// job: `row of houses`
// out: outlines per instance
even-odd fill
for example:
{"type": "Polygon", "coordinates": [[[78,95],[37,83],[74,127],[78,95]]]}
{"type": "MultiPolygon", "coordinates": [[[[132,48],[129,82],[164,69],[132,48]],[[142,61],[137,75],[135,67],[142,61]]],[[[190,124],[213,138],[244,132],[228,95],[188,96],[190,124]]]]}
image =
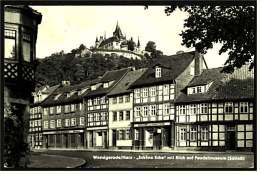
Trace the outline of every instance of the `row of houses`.
{"type": "MultiPolygon", "coordinates": [[[[194,51],[162,57],[148,68],[136,70],[130,67],[106,72],[102,77],[75,85],[71,85],[65,81],[60,85],[49,88],[47,97],[43,97],[32,105],[31,112],[29,140],[33,148],[57,148],[96,149],[100,148],[121,149],[183,149],[210,150],[251,150],[254,146],[256,117],[254,107],[255,102],[254,83],[254,71],[248,71],[248,67],[243,67],[230,74],[221,73],[222,68],[209,69],[202,55],[194,51]]],[[[39,90],[33,96],[39,96],[39,90]]]]}

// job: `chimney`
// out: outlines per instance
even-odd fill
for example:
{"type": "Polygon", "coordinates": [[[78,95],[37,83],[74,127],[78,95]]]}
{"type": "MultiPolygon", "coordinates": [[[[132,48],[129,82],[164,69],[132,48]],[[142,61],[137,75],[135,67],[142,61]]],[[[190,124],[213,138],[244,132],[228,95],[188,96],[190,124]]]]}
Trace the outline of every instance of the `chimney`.
{"type": "Polygon", "coordinates": [[[65,81],[65,80],[61,82],[62,86],[70,86],[70,81],[65,81]]]}
{"type": "Polygon", "coordinates": [[[200,53],[196,52],[195,53],[195,70],[194,75],[196,76],[201,74],[203,69],[203,57],[200,53]]]}

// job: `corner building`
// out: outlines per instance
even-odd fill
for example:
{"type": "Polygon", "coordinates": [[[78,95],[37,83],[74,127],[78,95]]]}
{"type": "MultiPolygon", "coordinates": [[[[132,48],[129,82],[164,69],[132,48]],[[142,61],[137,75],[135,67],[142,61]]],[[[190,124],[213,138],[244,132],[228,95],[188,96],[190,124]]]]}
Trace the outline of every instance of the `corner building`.
{"type": "Polygon", "coordinates": [[[231,74],[220,73],[222,68],[217,68],[204,70],[201,75],[193,78],[189,84],[185,87],[175,103],[176,105],[176,145],[178,149],[212,150],[252,150],[254,146],[253,141],[256,137],[255,133],[256,127],[255,128],[256,122],[254,107],[255,103],[254,90],[254,71],[248,71],[248,67],[246,66],[236,70],[231,74]]]}
{"type": "Polygon", "coordinates": [[[133,130],[133,143],[134,149],[152,149],[173,148],[175,145],[175,109],[174,102],[176,98],[180,93],[180,90],[184,88],[195,75],[199,75],[203,69],[207,68],[204,58],[196,52],[189,52],[185,53],[181,53],[171,56],[165,56],[158,58],[158,61],[153,64],[141,77],[129,87],[134,90],[134,100],[133,104],[134,112],[134,116],[132,124],[133,130]]]}

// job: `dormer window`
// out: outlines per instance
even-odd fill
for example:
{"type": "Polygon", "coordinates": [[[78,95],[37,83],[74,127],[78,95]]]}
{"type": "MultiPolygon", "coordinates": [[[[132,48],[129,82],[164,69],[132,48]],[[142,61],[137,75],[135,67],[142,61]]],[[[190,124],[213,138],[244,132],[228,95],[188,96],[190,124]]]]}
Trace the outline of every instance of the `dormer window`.
{"type": "Polygon", "coordinates": [[[187,93],[190,94],[194,94],[203,93],[207,91],[206,85],[202,85],[204,86],[198,86],[190,87],[187,89],[187,93]]]}
{"type": "Polygon", "coordinates": [[[109,83],[107,82],[103,84],[103,88],[108,88],[109,87],[109,83]]]}
{"type": "Polygon", "coordinates": [[[161,67],[156,67],[155,70],[155,78],[160,78],[161,76],[161,67]]]}
{"type": "Polygon", "coordinates": [[[92,92],[94,90],[96,90],[96,85],[92,85],[91,88],[92,92]]]}
{"type": "Polygon", "coordinates": [[[59,94],[55,96],[54,99],[54,100],[58,100],[58,98],[62,95],[60,94],[59,94]]]}

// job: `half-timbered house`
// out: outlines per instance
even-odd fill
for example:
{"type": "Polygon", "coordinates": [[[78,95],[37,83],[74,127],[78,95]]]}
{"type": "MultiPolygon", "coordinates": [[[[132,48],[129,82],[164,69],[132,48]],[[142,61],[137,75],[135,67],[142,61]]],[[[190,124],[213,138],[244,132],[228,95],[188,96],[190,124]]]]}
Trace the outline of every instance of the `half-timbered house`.
{"type": "Polygon", "coordinates": [[[179,94],[181,89],[183,89],[195,75],[199,75],[203,69],[207,67],[203,56],[193,51],[194,52],[181,53],[171,56],[165,56],[158,58],[158,61],[153,64],[140,78],[131,85],[131,88],[134,89],[134,116],[132,125],[134,130],[133,133],[134,149],[157,149],[173,147],[175,143],[175,123],[175,117],[174,100],[179,94]]]}
{"type": "Polygon", "coordinates": [[[254,91],[254,75],[253,71],[248,71],[248,67],[242,67],[241,69],[237,69],[233,74],[225,74],[220,72],[222,68],[217,68],[204,70],[201,75],[195,76],[187,86],[183,89],[181,94],[176,101],[176,144],[177,148],[194,149],[234,150],[237,149],[250,149],[254,146],[253,144],[255,125],[255,121],[254,104],[255,100],[254,91]]]}
{"type": "Polygon", "coordinates": [[[85,127],[85,111],[83,103],[83,96],[90,90],[90,86],[89,81],[76,85],[70,85],[68,81],[63,81],[63,85],[56,90],[42,103],[43,111],[43,147],[46,148],[72,148],[72,149],[84,147],[85,139],[84,131],[85,127]]]}

